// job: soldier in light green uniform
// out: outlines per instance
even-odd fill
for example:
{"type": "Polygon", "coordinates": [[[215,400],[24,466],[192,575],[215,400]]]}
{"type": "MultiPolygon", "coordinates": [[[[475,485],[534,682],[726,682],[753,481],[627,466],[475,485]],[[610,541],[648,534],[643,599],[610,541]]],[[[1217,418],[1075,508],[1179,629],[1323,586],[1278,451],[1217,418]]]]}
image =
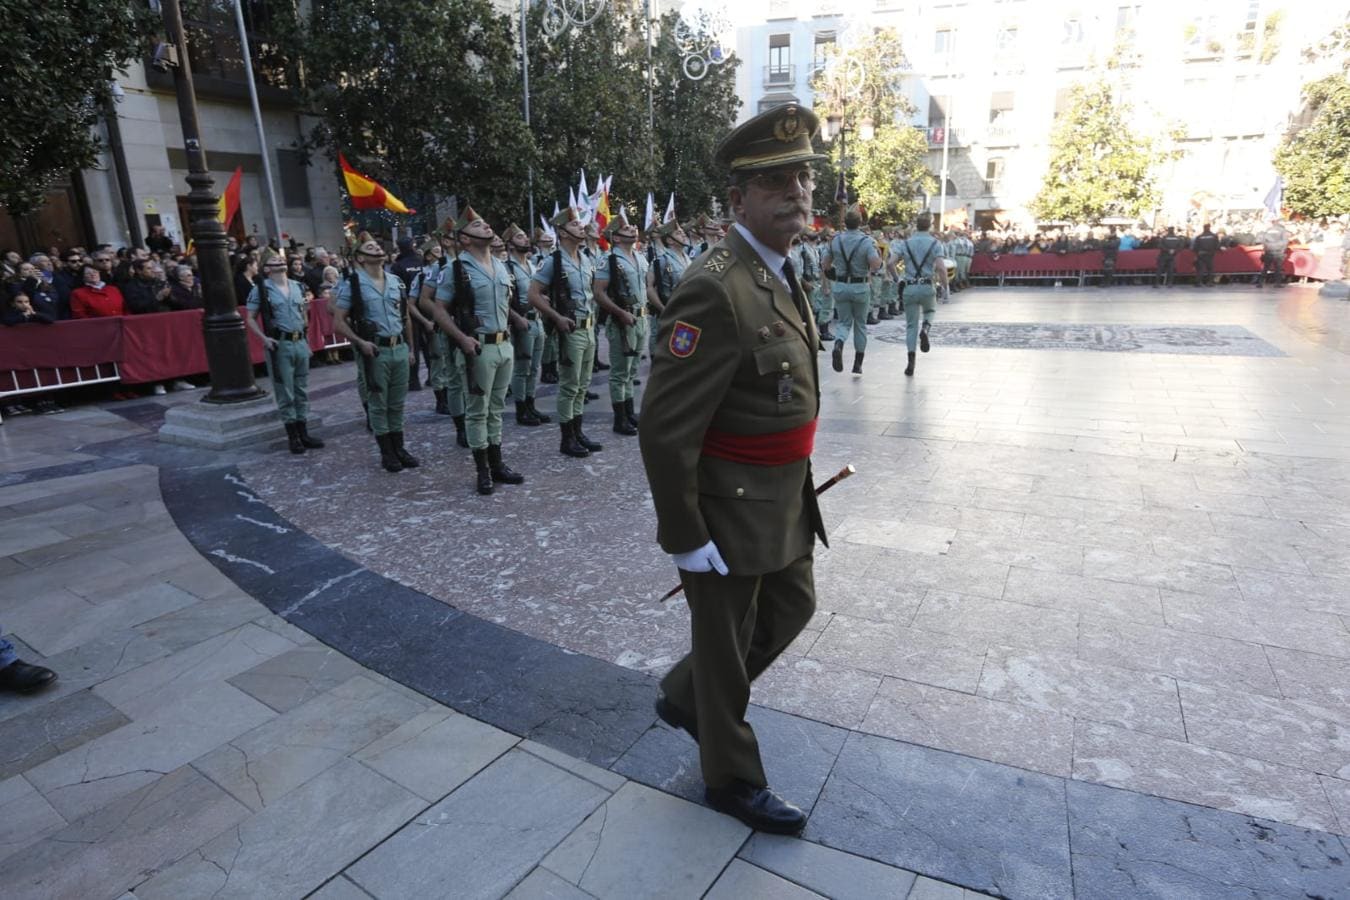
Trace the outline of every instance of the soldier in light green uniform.
{"type": "Polygon", "coordinates": [[[906,318],[908,363],[905,373],[909,377],[914,374],[916,359],[916,345],[925,353],[930,350],[929,329],[936,310],[937,287],[946,287],[947,277],[946,265],[941,262],[942,244],[929,231],[932,224],[932,215],[925,211],[917,216],[915,233],[906,240],[893,244],[896,254],[889,266],[894,274],[898,263],[904,265],[902,301],[906,318]]]}
{"type": "Polygon", "coordinates": [[[603,449],[602,445],[590,440],[582,429],[583,407],[595,360],[596,343],[592,289],[594,270],[589,258],[580,251],[585,238],[585,229],[575,210],[569,207],[551,220],[561,246],[545,259],[532,278],[529,296],[530,303],[549,321],[558,334],[560,379],[557,404],[561,433],[560,453],[580,458],[603,449]],[[570,308],[566,317],[551,304],[556,277],[556,288],[570,308]]]}
{"type": "Polygon", "coordinates": [[[614,417],[613,432],[628,436],[636,435],[638,422],[634,406],[634,384],[642,348],[647,342],[649,276],[647,260],[633,250],[639,233],[621,210],[619,215],[607,225],[606,235],[611,244],[611,251],[602,258],[594,275],[593,294],[597,302],[610,316],[606,328],[611,354],[609,385],[611,404],[614,417]]]}
{"type": "MultiPolygon", "coordinates": [[[[652,233],[656,243],[652,269],[653,297],[649,294],[649,304],[655,310],[654,317],[661,314],[689,265],[688,240],[686,233],[677,220],[673,219],[654,228],[652,233]]],[[[654,354],[659,323],[652,321],[649,336],[649,353],[654,354]]]]}
{"type": "MultiPolygon", "coordinates": [[[[544,348],[541,360],[540,383],[553,384],[558,383],[558,342],[557,333],[546,329],[544,348]]],[[[540,228],[534,228],[534,242],[536,251],[533,257],[534,270],[537,271],[547,257],[551,256],[555,248],[555,237],[553,233],[540,228]]]]}
{"type": "Polygon", "coordinates": [[[496,483],[521,484],[525,477],[510,469],[502,460],[502,413],[514,363],[510,333],[514,315],[517,328],[528,324],[509,310],[513,282],[505,264],[490,252],[495,236],[490,226],[471,207],[467,207],[455,226],[463,248],[438,291],[438,300],[449,284],[450,303],[456,305],[453,316],[443,301],[426,305],[437,324],[457,345],[471,363],[467,409],[467,437],[474,456],[477,478],[476,488],[479,494],[492,495],[496,483]]]}
{"type": "Polygon", "coordinates": [[[852,372],[860,376],[867,342],[867,325],[870,297],[870,276],[880,267],[881,261],[871,238],[860,231],[861,215],[856,209],[849,209],[845,215],[846,232],[833,236],[822,259],[822,265],[828,274],[827,289],[833,296],[838,315],[840,331],[836,334],[832,357],[832,366],[835,372],[843,372],[843,354],[844,342],[851,330],[855,354],[852,372]]]}
{"type": "Polygon", "coordinates": [[[263,341],[267,351],[266,358],[275,400],[287,434],[289,450],[296,454],[323,447],[323,442],[310,436],[307,430],[308,401],[307,384],[311,352],[307,340],[308,303],[301,284],[288,278],[286,259],[266,249],[262,258],[262,271],[267,276],[252,288],[247,299],[247,324],[263,341]],[[263,310],[260,285],[266,294],[267,308],[263,310]],[[260,313],[267,326],[265,331],[258,319],[260,313]]]}
{"type": "MultiPolygon", "coordinates": [[[[884,286],[882,267],[870,273],[869,283],[870,293],[870,307],[868,312],[867,325],[873,325],[890,317],[885,309],[884,286]]],[[[884,267],[884,255],[872,234],[870,228],[864,227],[861,232],[873,241],[884,267]]]]}
{"type": "MultiPolygon", "coordinates": [[[[335,302],[335,326],[368,361],[369,421],[380,449],[382,466],[390,472],[417,467],[420,462],[404,449],[404,408],[410,372],[407,341],[410,334],[410,324],[404,302],[404,286],[398,278],[383,269],[385,254],[378,241],[368,240],[357,246],[356,259],[360,268],[338,283],[335,302]],[[354,305],[360,306],[363,322],[353,322],[348,317],[354,305]],[[368,340],[357,333],[368,329],[368,340]]],[[[367,364],[358,358],[358,365],[367,364]]]]}
{"type": "Polygon", "coordinates": [[[537,311],[528,302],[529,282],[535,271],[535,263],[531,260],[529,238],[522,229],[512,223],[502,235],[509,253],[505,263],[514,280],[515,292],[512,302],[516,312],[523,314],[528,326],[514,335],[513,344],[515,351],[511,393],[515,400],[517,425],[538,426],[552,421],[550,417],[539,412],[535,406],[537,383],[545,342],[544,330],[537,311]]]}
{"type": "MultiPolygon", "coordinates": [[[[467,363],[464,349],[438,330],[440,339],[439,348],[444,350],[444,375],[448,410],[456,427],[456,441],[459,447],[469,448],[465,420],[469,394],[465,376],[467,363]]],[[[447,257],[434,290],[434,299],[443,305],[448,305],[453,300],[454,286],[450,274],[454,262],[467,246],[467,239],[461,234],[452,235],[454,255],[447,257]]]]}
{"type": "Polygon", "coordinates": [[[836,339],[830,328],[830,324],[835,318],[835,301],[827,283],[830,273],[825,270],[823,260],[828,245],[833,239],[833,233],[828,228],[814,234],[813,248],[817,272],[817,281],[811,297],[813,312],[822,341],[832,341],[836,339]]]}

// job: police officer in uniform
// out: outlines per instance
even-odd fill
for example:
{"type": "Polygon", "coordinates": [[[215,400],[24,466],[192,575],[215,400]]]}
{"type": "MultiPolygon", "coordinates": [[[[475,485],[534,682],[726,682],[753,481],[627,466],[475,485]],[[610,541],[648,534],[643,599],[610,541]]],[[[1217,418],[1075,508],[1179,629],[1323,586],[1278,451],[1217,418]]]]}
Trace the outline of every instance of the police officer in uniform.
{"type": "Polygon", "coordinates": [[[527,328],[516,336],[514,366],[511,385],[511,394],[515,399],[517,424],[531,427],[549,423],[552,419],[535,408],[536,387],[545,343],[544,330],[537,311],[528,302],[529,282],[535,271],[535,265],[531,258],[529,236],[516,225],[511,224],[502,235],[509,252],[506,265],[514,280],[517,306],[524,306],[527,328]]]}
{"type": "Polygon", "coordinates": [[[1289,241],[1288,234],[1278,221],[1272,221],[1270,227],[1261,235],[1262,249],[1262,271],[1257,282],[1258,288],[1263,288],[1269,278],[1278,286],[1284,286],[1283,265],[1289,241]]]}
{"type": "Polygon", "coordinates": [[[1113,286],[1118,254],[1121,248],[1121,240],[1117,233],[1115,226],[1110,226],[1107,236],[1103,239],[1101,248],[1103,255],[1103,273],[1100,286],[1104,288],[1113,286]]]}
{"type": "Polygon", "coordinates": [[[638,232],[622,211],[607,225],[606,234],[612,248],[600,261],[594,273],[593,294],[599,306],[608,313],[607,332],[611,361],[609,388],[614,421],[612,431],[627,436],[637,435],[638,418],[634,408],[634,383],[642,349],[647,343],[649,269],[646,259],[634,251],[638,232]],[[625,300],[626,308],[615,301],[619,296],[625,300]],[[611,271],[620,283],[611,282],[611,271]]]}
{"type": "Polygon", "coordinates": [[[427,303],[424,310],[434,316],[437,326],[459,345],[471,368],[466,377],[470,385],[467,406],[467,435],[475,463],[478,494],[492,495],[495,483],[521,484],[525,477],[510,469],[502,460],[502,417],[506,392],[511,380],[514,354],[510,336],[512,326],[525,327],[527,321],[509,310],[513,280],[505,264],[490,251],[496,236],[490,226],[469,205],[454,225],[464,247],[438,291],[438,300],[448,284],[452,304],[466,285],[471,295],[473,333],[467,335],[447,310],[447,303],[427,303]]]}
{"type": "Polygon", "coordinates": [[[307,430],[308,400],[307,384],[311,352],[307,340],[308,304],[302,285],[288,278],[287,264],[284,257],[268,249],[262,253],[262,269],[265,276],[254,285],[247,298],[247,326],[264,341],[268,369],[272,382],[274,398],[285,427],[290,452],[301,455],[308,449],[322,448],[325,443],[310,436],[307,430]],[[258,320],[264,298],[259,289],[266,293],[267,308],[260,316],[267,324],[266,332],[258,320]]]}
{"type": "Polygon", "coordinates": [[[941,256],[942,245],[930,232],[932,221],[932,215],[926,211],[919,214],[916,220],[914,234],[896,245],[896,258],[891,262],[892,271],[902,284],[901,302],[906,316],[906,339],[908,355],[907,376],[913,376],[916,363],[916,347],[926,354],[930,349],[929,331],[936,309],[937,289],[946,285],[947,269],[941,256]],[[904,274],[901,278],[896,269],[897,262],[904,265],[904,274]]]}
{"type": "Polygon", "coordinates": [[[1192,246],[1196,256],[1195,265],[1195,278],[1194,283],[1196,287],[1213,286],[1214,264],[1214,259],[1219,249],[1219,239],[1211,230],[1210,224],[1206,223],[1203,227],[1201,234],[1194,239],[1192,246]]]}
{"type": "Polygon", "coordinates": [[[1180,250],[1185,248],[1186,240],[1177,235],[1174,227],[1169,226],[1165,235],[1159,240],[1157,262],[1153,287],[1157,290],[1160,281],[1169,288],[1172,286],[1175,272],[1176,255],[1180,250]]]}
{"type": "Polygon", "coordinates": [[[558,336],[560,377],[557,405],[561,434],[560,453],[579,458],[604,449],[602,445],[590,440],[581,429],[586,390],[592,376],[596,347],[593,297],[592,293],[594,268],[589,258],[580,251],[585,239],[585,230],[575,210],[569,207],[551,220],[561,246],[545,259],[533,276],[529,296],[530,303],[552,324],[558,336]],[[561,280],[561,289],[566,292],[572,306],[573,317],[564,317],[550,303],[550,290],[556,275],[561,280]]]}
{"type": "Polygon", "coordinates": [[[792,237],[806,227],[814,182],[811,136],[819,126],[813,113],[794,104],[774,108],[739,126],[718,145],[717,158],[731,170],[729,204],[737,219],[727,237],[691,266],[661,317],[659,338],[648,385],[640,444],[656,510],[659,542],[679,568],[691,612],[692,650],[662,679],[657,715],[697,739],[707,800],[711,806],[765,832],[796,833],[805,824],[805,814],[768,788],[754,732],[745,719],[751,684],[795,638],[814,613],[813,545],[825,536],[812,482],[810,459],[819,404],[816,352],[819,340],[807,301],[787,257],[792,237]]]}
{"type": "Polygon", "coordinates": [[[833,297],[841,331],[836,334],[831,364],[835,372],[842,372],[844,342],[851,330],[855,352],[852,372],[860,376],[867,342],[871,275],[881,266],[881,259],[870,236],[859,231],[862,221],[861,215],[855,207],[845,213],[845,231],[832,239],[822,259],[822,267],[828,273],[827,290],[833,297]]]}
{"type": "MultiPolygon", "coordinates": [[[[335,298],[335,329],[348,339],[359,353],[368,360],[369,421],[379,446],[382,466],[391,473],[420,464],[404,447],[404,409],[410,369],[407,341],[410,325],[404,301],[404,287],[398,278],[383,269],[385,253],[377,240],[365,240],[356,249],[357,270],[338,283],[335,298]],[[365,321],[372,329],[371,340],[360,337],[349,318],[356,290],[360,292],[360,303],[365,321]]],[[[358,365],[368,365],[358,358],[358,365]]]]}

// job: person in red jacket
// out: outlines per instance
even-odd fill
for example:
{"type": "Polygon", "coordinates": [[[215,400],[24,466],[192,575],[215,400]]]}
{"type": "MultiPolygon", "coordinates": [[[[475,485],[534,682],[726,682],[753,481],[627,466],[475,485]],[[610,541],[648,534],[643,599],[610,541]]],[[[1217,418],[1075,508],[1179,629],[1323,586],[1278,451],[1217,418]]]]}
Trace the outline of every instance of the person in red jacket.
{"type": "Polygon", "coordinates": [[[82,268],[82,286],[73,291],[71,297],[71,314],[73,319],[118,316],[125,315],[124,297],[116,286],[104,283],[102,279],[103,273],[94,263],[88,262],[82,268]]]}

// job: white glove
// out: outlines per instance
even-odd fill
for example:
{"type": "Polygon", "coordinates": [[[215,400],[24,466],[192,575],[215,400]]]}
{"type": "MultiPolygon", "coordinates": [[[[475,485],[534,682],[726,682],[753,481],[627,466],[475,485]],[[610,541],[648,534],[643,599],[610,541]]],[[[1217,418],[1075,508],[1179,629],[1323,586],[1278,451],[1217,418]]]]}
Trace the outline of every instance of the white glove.
{"type": "Polygon", "coordinates": [[[672,554],[672,559],[679,569],[690,572],[701,573],[714,570],[724,576],[728,574],[729,570],[714,542],[710,540],[703,546],[695,550],[679,554],[672,554]]]}

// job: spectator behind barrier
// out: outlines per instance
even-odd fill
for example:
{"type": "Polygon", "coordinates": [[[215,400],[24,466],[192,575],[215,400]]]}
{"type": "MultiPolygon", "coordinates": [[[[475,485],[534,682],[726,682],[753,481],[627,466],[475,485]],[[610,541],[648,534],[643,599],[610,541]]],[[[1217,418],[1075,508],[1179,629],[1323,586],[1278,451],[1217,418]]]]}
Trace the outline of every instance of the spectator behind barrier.
{"type": "Polygon", "coordinates": [[[51,312],[39,311],[33,304],[27,294],[18,291],[5,298],[3,311],[0,311],[0,324],[7,326],[15,326],[27,324],[52,324],[56,319],[51,312]]]}
{"type": "Polygon", "coordinates": [[[120,291],[116,286],[103,282],[103,270],[93,262],[84,264],[81,274],[83,284],[72,292],[71,303],[71,314],[74,319],[118,316],[125,315],[125,301],[120,291]]]}
{"type": "Polygon", "coordinates": [[[168,303],[171,293],[169,285],[161,279],[158,265],[147,256],[136,260],[133,276],[122,288],[125,299],[125,306],[127,314],[144,314],[168,311],[172,308],[168,303]]]}
{"type": "Polygon", "coordinates": [[[170,284],[171,292],[169,300],[169,305],[176,310],[198,309],[204,307],[200,286],[196,281],[194,271],[188,265],[179,265],[174,267],[173,272],[174,276],[170,284]]]}

